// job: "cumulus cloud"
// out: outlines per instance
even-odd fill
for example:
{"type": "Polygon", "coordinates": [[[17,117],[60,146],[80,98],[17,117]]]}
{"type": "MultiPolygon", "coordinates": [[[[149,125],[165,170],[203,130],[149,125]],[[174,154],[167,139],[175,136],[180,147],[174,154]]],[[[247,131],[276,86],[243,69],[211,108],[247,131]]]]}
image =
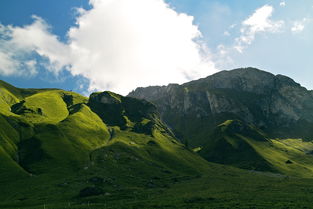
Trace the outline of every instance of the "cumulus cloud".
{"type": "Polygon", "coordinates": [[[62,70],[66,69],[74,75],[82,75],[90,80],[89,90],[110,90],[125,94],[138,86],[159,85],[175,82],[180,83],[208,75],[216,71],[214,64],[211,60],[208,49],[200,42],[201,34],[197,26],[193,24],[193,17],[174,11],[162,0],[90,0],[91,10],[78,9],[77,25],[69,29],[67,42],[63,43],[54,35],[50,31],[48,24],[40,18],[35,16],[33,24],[22,27],[4,26],[0,30],[0,44],[5,47],[0,49],[0,74],[9,75],[27,70],[34,74],[36,65],[42,65],[48,70],[57,74],[62,70]],[[44,57],[38,62],[30,57],[33,53],[44,57]],[[13,54],[19,54],[18,58],[13,54]]]}
{"type": "Polygon", "coordinates": [[[35,70],[36,61],[34,60],[30,57],[24,55],[26,54],[21,47],[16,44],[12,41],[12,27],[10,26],[5,26],[1,24],[0,25],[0,73],[1,75],[10,76],[14,76],[14,75],[18,76],[22,75],[26,76],[30,76],[36,74],[36,68],[35,70]]]}
{"type": "Polygon", "coordinates": [[[283,2],[279,2],[281,3],[279,4],[281,7],[285,7],[286,6],[286,2],[285,1],[281,1],[283,2]]]}
{"type": "Polygon", "coordinates": [[[241,32],[241,36],[237,38],[236,39],[236,44],[234,47],[238,52],[242,53],[244,49],[247,45],[249,45],[255,40],[255,36],[259,33],[264,32],[274,33],[278,32],[285,22],[281,20],[277,21],[275,21],[271,20],[272,12],[273,14],[274,8],[269,5],[265,5],[260,8],[259,8],[248,18],[242,22],[242,26],[240,32],[241,32]]]}
{"type": "Polygon", "coordinates": [[[49,27],[44,20],[37,16],[33,16],[34,21],[33,24],[22,27],[15,27],[10,25],[8,26],[0,25],[0,74],[4,75],[31,76],[37,74],[37,65],[41,65],[51,72],[57,73],[70,63],[68,57],[69,51],[67,46],[59,41],[56,36],[51,34],[49,31],[49,27]],[[35,54],[43,57],[39,64],[35,58],[35,54]]]}

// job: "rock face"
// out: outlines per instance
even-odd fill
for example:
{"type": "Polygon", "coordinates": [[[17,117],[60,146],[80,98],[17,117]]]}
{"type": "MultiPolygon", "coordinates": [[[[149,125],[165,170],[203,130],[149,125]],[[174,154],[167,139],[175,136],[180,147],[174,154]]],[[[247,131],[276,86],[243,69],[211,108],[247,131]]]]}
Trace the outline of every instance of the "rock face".
{"type": "Polygon", "coordinates": [[[180,85],[176,84],[171,84],[167,86],[155,86],[144,88],[138,88],[128,96],[148,100],[156,105],[164,121],[173,129],[175,133],[182,141],[190,139],[189,144],[195,145],[201,145],[205,138],[215,126],[229,119],[237,119],[254,125],[264,131],[272,137],[294,137],[309,138],[313,137],[313,93],[291,79],[282,75],[274,75],[270,73],[253,68],[242,68],[229,71],[223,71],[208,77],[180,85]]]}

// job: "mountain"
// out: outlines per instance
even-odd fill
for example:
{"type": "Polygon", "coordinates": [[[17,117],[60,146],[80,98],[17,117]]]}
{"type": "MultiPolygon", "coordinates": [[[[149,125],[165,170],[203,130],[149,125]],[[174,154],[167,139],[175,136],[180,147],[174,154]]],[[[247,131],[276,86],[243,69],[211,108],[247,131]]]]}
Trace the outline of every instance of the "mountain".
{"type": "Polygon", "coordinates": [[[66,200],[76,197],[86,197],[113,193],[122,190],[132,188],[136,191],[154,187],[161,188],[172,182],[171,178],[178,178],[182,176],[197,176],[209,169],[207,162],[175,139],[173,134],[160,119],[154,105],[146,101],[122,96],[111,92],[104,92],[94,93],[87,98],[76,93],[55,89],[18,89],[2,81],[0,81],[0,170],[1,200],[11,199],[13,203],[44,202],[48,199],[57,201],[66,200]]]}
{"type": "Polygon", "coordinates": [[[276,75],[253,68],[242,68],[229,71],[223,71],[208,77],[180,85],[176,84],[171,84],[167,86],[155,86],[144,88],[138,88],[127,96],[148,100],[155,104],[160,112],[162,118],[174,131],[182,140],[189,138],[193,138],[192,144],[198,144],[201,140],[201,134],[221,123],[229,119],[238,119],[254,125],[264,131],[272,137],[292,137],[311,138],[313,134],[311,127],[313,123],[313,92],[306,89],[286,76],[276,75]],[[207,127],[205,130],[195,131],[203,125],[207,127]]]}
{"type": "MultiPolygon", "coordinates": [[[[196,138],[192,137],[183,144],[175,137],[177,131],[168,127],[159,116],[159,110],[166,119],[161,105],[160,110],[153,104],[145,100],[122,96],[109,91],[93,93],[88,97],[59,89],[20,89],[0,80],[0,208],[7,209],[23,208],[27,209],[48,208],[59,209],[108,208],[112,209],[159,208],[252,208],[310,208],[312,197],[313,143],[299,139],[273,139],[257,126],[238,119],[229,119],[210,127],[210,123],[204,123],[198,127],[199,132],[204,126],[211,131],[200,133],[205,135],[202,146],[193,150],[187,144],[196,138]]],[[[190,98],[185,107],[187,111],[202,113],[200,106],[193,109],[190,98]]],[[[201,121],[188,121],[195,128],[201,121]]],[[[175,121],[179,124],[184,121],[175,121]]]]}
{"type": "MultiPolygon", "coordinates": [[[[243,168],[255,169],[256,164],[247,161],[255,158],[259,162],[260,155],[264,160],[260,169],[272,170],[273,166],[280,170],[282,166],[263,156],[266,154],[253,143],[257,135],[263,135],[262,145],[270,146],[275,139],[303,139],[305,144],[313,139],[313,93],[291,79],[282,75],[276,75],[253,68],[241,68],[229,71],[223,71],[199,80],[192,81],[181,85],[173,84],[166,86],[153,86],[145,88],[138,88],[127,96],[148,100],[156,105],[164,122],[172,129],[174,133],[182,142],[191,147],[199,147],[204,150],[200,152],[203,157],[214,162],[230,164],[243,168]],[[240,131],[238,125],[232,134],[220,130],[227,121],[240,121],[241,127],[250,133],[240,131]],[[230,137],[234,143],[239,143],[236,155],[230,154],[229,150],[231,146],[230,137]],[[254,130],[255,136],[248,136],[254,130]],[[271,166],[264,166],[270,161],[271,166]],[[251,127],[249,131],[244,127],[251,127]]],[[[302,153],[305,158],[310,158],[309,154],[306,151],[302,153]]]]}

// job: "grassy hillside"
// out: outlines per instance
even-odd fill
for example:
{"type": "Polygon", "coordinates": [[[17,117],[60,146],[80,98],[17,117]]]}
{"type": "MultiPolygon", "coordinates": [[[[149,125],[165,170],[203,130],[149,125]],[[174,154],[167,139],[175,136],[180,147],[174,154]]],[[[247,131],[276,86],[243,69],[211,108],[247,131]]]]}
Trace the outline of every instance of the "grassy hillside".
{"type": "Polygon", "coordinates": [[[251,144],[250,141],[260,142],[260,144],[265,144],[270,143],[263,134],[262,132],[251,126],[247,125],[240,121],[236,120],[228,120],[218,126],[209,137],[209,139],[205,146],[199,152],[203,157],[209,161],[225,164],[232,165],[240,168],[252,170],[267,171],[275,171],[275,168],[260,155],[251,144]]]}
{"type": "Polygon", "coordinates": [[[269,139],[260,131],[239,121],[227,121],[219,126],[212,133],[212,140],[202,148],[199,155],[178,141],[168,127],[162,122],[154,105],[146,101],[125,97],[109,92],[94,93],[88,98],[75,93],[56,89],[20,89],[0,81],[0,208],[9,209],[23,208],[27,209],[46,208],[81,208],[196,208],[309,208],[313,194],[310,188],[313,184],[313,180],[305,177],[311,177],[312,161],[311,156],[313,144],[294,139],[283,140],[269,139]],[[251,169],[249,171],[205,161],[200,155],[211,161],[251,169]],[[273,172],[260,172],[255,170],[271,171],[273,172]]]}
{"type": "Polygon", "coordinates": [[[191,176],[199,175],[208,169],[207,162],[178,142],[173,136],[171,132],[160,120],[154,106],[147,102],[131,98],[127,98],[108,92],[94,94],[88,99],[75,93],[54,89],[18,89],[1,81],[1,103],[4,108],[0,116],[0,159],[1,165],[0,182],[2,186],[0,200],[5,203],[22,205],[33,204],[49,201],[65,201],[71,199],[102,195],[106,193],[117,193],[124,190],[135,189],[143,190],[147,188],[166,187],[172,181],[168,179],[186,175],[191,176]]]}
{"type": "Polygon", "coordinates": [[[279,173],[290,176],[299,177],[307,177],[312,178],[313,176],[312,168],[313,164],[313,143],[299,139],[271,139],[264,133],[252,125],[248,125],[238,120],[228,120],[218,126],[209,137],[209,139],[205,146],[201,147],[199,150],[200,155],[209,161],[223,164],[232,165],[244,169],[262,171],[269,171],[279,173]]]}
{"type": "Polygon", "coordinates": [[[312,153],[313,147],[313,142],[306,142],[301,139],[271,139],[269,143],[262,143],[250,140],[249,142],[262,157],[268,162],[275,167],[276,170],[284,174],[292,176],[302,177],[306,177],[313,178],[313,157],[312,153]]]}

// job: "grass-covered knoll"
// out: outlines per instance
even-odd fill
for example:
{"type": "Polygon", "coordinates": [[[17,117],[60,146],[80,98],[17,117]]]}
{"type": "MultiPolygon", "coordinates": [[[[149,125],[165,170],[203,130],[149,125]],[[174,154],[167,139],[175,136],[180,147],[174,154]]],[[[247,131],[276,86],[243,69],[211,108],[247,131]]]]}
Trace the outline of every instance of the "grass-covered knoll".
{"type": "MultiPolygon", "coordinates": [[[[33,165],[38,167],[37,163],[41,160],[50,159],[49,156],[42,147],[46,144],[43,135],[48,135],[53,133],[51,129],[45,128],[51,126],[58,126],[58,123],[68,117],[69,113],[69,108],[73,105],[80,103],[84,103],[88,100],[79,94],[55,89],[20,89],[1,81],[0,86],[0,148],[1,150],[0,159],[6,159],[7,162],[2,164],[2,176],[13,177],[16,175],[30,175],[28,168],[33,165]],[[10,171],[14,167],[15,172],[10,171]]],[[[62,147],[62,142],[58,146],[62,147]]]]}
{"type": "Polygon", "coordinates": [[[75,104],[84,102],[87,100],[83,97],[78,95],[71,92],[65,92],[61,90],[48,90],[50,91],[45,91],[34,94],[25,98],[18,103],[11,106],[12,112],[25,118],[30,122],[35,123],[56,123],[61,121],[65,119],[69,115],[68,108],[75,104]]]}

